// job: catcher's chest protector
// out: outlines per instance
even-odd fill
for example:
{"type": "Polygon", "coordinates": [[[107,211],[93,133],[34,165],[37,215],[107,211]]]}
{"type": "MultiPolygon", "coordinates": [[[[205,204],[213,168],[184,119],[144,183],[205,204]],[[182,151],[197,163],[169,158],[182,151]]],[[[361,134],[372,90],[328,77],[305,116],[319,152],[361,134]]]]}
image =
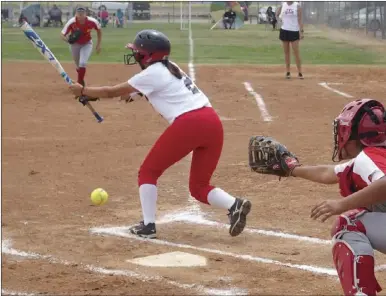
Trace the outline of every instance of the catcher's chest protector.
{"type": "Polygon", "coordinates": [[[340,192],[343,197],[346,197],[354,193],[358,190],[355,185],[354,181],[352,177],[353,171],[353,165],[346,167],[344,171],[343,172],[338,174],[339,180],[339,182],[340,192]]]}

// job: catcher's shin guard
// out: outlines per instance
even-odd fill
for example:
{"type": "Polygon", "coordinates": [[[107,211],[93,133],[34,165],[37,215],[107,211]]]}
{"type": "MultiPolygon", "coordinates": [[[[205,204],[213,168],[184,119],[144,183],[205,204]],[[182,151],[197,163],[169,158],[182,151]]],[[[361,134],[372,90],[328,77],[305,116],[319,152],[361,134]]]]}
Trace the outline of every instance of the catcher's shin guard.
{"type": "Polygon", "coordinates": [[[382,290],[375,277],[374,266],[374,259],[372,254],[373,250],[371,245],[366,236],[366,230],[363,224],[359,219],[366,211],[362,210],[353,210],[340,215],[336,220],[331,233],[333,237],[333,248],[332,250],[334,263],[345,295],[374,295],[382,290]]]}
{"type": "Polygon", "coordinates": [[[338,275],[345,295],[376,295],[376,293],[382,291],[375,277],[374,268],[374,257],[367,255],[355,255],[353,251],[345,241],[337,240],[333,247],[333,258],[338,275]]]}

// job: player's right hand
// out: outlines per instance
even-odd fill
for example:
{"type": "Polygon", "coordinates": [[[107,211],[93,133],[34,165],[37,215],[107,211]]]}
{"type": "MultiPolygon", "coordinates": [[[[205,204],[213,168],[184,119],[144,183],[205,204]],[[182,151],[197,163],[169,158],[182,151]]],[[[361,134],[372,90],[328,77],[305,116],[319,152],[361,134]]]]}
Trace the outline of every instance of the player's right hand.
{"type": "Polygon", "coordinates": [[[97,54],[99,54],[101,52],[101,48],[99,44],[98,46],[97,44],[96,49],[97,54]]]}

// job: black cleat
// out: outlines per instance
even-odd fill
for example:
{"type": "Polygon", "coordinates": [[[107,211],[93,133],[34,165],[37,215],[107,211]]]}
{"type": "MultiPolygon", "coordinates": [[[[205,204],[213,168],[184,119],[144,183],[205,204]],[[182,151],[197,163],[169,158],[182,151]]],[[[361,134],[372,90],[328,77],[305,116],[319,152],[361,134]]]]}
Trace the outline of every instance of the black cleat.
{"type": "Polygon", "coordinates": [[[290,79],[291,77],[291,76],[290,72],[287,72],[286,75],[286,79],[290,79]]]}
{"type": "Polygon", "coordinates": [[[150,223],[146,225],[145,226],[144,221],[141,221],[140,223],[131,227],[130,230],[131,233],[140,237],[152,239],[156,238],[156,230],[155,223],[150,223]]]}
{"type": "Polygon", "coordinates": [[[299,79],[304,79],[304,77],[302,73],[299,73],[298,76],[299,79]]]}
{"type": "Polygon", "coordinates": [[[231,236],[236,236],[240,234],[244,229],[246,225],[246,217],[250,211],[252,205],[250,201],[237,198],[235,202],[229,210],[228,216],[230,221],[230,225],[229,232],[231,236]]]}

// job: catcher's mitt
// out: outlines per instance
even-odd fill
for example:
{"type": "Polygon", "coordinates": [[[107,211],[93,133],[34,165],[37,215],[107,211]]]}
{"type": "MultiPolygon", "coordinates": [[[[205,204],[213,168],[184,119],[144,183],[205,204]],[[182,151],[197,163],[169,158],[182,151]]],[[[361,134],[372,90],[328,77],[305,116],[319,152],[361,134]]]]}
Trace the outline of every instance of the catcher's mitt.
{"type": "Polygon", "coordinates": [[[68,38],[68,42],[71,44],[73,44],[77,41],[79,40],[82,35],[82,31],[78,29],[77,29],[71,33],[68,38]]]}
{"type": "Polygon", "coordinates": [[[255,136],[250,138],[249,145],[249,165],[252,171],[263,174],[267,174],[276,175],[280,177],[286,177],[290,176],[294,168],[301,165],[298,160],[296,156],[289,151],[286,147],[278,142],[274,139],[270,137],[259,136],[255,136]]]}

